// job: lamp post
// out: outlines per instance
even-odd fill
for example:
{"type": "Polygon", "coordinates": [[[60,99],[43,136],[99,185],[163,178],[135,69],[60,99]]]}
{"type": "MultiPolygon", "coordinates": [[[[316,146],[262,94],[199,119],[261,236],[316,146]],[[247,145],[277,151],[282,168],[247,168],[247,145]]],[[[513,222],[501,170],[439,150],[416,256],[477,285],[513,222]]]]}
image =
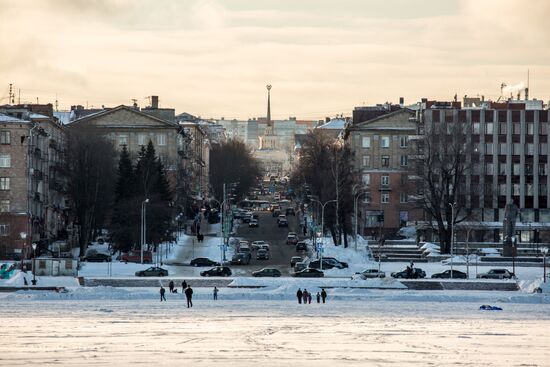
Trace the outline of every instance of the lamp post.
{"type": "Polygon", "coordinates": [[[25,232],[20,232],[20,237],[23,242],[21,253],[21,271],[23,271],[23,266],[24,262],[25,252],[26,243],[27,233],[25,232]]]}
{"type": "Polygon", "coordinates": [[[36,243],[32,243],[33,255],[33,261],[32,270],[33,276],[32,285],[36,285],[37,281],[36,282],[35,271],[35,267],[36,249],[37,245],[36,243]]]}
{"type": "Polygon", "coordinates": [[[144,259],[144,247],[146,243],[146,205],[149,201],[148,197],[142,202],[141,213],[141,221],[142,219],[141,226],[141,264],[143,264],[144,259]]]}
{"type": "Polygon", "coordinates": [[[225,220],[225,204],[226,200],[223,200],[221,203],[217,200],[212,198],[211,201],[215,201],[219,206],[222,218],[221,219],[222,228],[220,229],[222,230],[221,235],[222,242],[220,246],[221,256],[221,265],[226,259],[225,237],[225,226],[226,224],[224,218],[225,220]]]}
{"type": "Polygon", "coordinates": [[[451,257],[450,261],[451,265],[451,279],[453,279],[453,258],[454,238],[454,216],[455,204],[453,203],[449,203],[449,204],[451,207],[452,212],[451,213],[451,244],[450,253],[451,257]]]}
{"type": "Polygon", "coordinates": [[[548,253],[548,249],[547,247],[543,247],[542,249],[541,247],[541,252],[543,256],[543,281],[545,284],[546,280],[546,257],[548,253]]]}
{"type": "Polygon", "coordinates": [[[367,188],[361,188],[358,192],[354,194],[354,242],[355,251],[357,251],[357,246],[358,226],[358,214],[357,203],[360,197],[368,192],[366,191],[361,191],[367,188]]]}
{"type": "MultiPolygon", "coordinates": [[[[324,210],[326,205],[332,202],[337,202],[337,200],[329,200],[324,203],[320,201],[315,199],[310,199],[320,204],[322,208],[321,217],[322,217],[321,224],[321,245],[324,245],[324,210]]],[[[319,251],[320,266],[320,270],[322,270],[322,253],[323,252],[319,251]]]]}

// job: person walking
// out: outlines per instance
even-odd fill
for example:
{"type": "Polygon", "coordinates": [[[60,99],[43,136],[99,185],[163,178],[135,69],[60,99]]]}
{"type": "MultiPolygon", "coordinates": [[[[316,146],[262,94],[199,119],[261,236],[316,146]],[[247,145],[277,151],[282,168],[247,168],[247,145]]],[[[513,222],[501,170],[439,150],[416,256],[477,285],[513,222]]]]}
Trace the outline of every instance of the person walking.
{"type": "Polygon", "coordinates": [[[217,300],[218,298],[218,291],[217,287],[214,287],[213,294],[213,300],[217,300]]]}
{"type": "Polygon", "coordinates": [[[327,294],[324,288],[323,287],[321,293],[322,303],[324,304],[327,297],[327,294]]]}
{"type": "Polygon", "coordinates": [[[296,295],[298,299],[298,303],[300,304],[302,303],[302,299],[303,293],[301,289],[299,288],[296,294],[296,295]]]}
{"type": "Polygon", "coordinates": [[[189,285],[185,291],[185,294],[187,302],[187,308],[189,308],[193,306],[192,301],[193,290],[192,289],[189,285]]]}
{"type": "Polygon", "coordinates": [[[162,302],[163,300],[166,301],[165,294],[165,289],[161,284],[160,289],[160,301],[162,302]]]}
{"type": "Polygon", "coordinates": [[[312,296],[311,292],[308,292],[308,303],[311,304],[312,300],[312,296]]]}
{"type": "Polygon", "coordinates": [[[305,304],[307,304],[308,297],[309,291],[308,293],[307,289],[304,289],[302,296],[303,302],[305,304]]]}
{"type": "Polygon", "coordinates": [[[182,285],[182,293],[184,293],[187,287],[187,283],[184,279],[181,285],[182,285]]]}
{"type": "Polygon", "coordinates": [[[169,287],[170,293],[174,293],[174,283],[172,279],[169,283],[169,287]]]}
{"type": "Polygon", "coordinates": [[[316,296],[316,300],[319,305],[320,301],[321,296],[319,292],[317,292],[316,296]]]}

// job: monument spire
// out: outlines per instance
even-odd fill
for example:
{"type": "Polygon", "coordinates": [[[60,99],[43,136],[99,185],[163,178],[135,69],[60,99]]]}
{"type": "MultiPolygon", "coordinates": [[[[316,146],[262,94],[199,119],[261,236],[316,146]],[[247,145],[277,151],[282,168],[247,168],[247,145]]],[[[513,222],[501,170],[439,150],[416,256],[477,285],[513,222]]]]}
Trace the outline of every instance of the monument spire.
{"type": "Polygon", "coordinates": [[[272,126],[271,116],[270,105],[270,91],[272,87],[269,83],[266,87],[268,92],[268,96],[267,113],[267,124],[268,126],[272,126]]]}

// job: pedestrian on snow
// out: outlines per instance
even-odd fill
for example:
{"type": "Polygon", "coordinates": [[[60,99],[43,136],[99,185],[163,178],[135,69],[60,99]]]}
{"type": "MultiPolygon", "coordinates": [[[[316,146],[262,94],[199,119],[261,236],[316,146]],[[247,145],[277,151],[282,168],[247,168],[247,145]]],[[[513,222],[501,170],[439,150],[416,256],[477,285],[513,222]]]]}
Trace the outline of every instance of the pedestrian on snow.
{"type": "Polygon", "coordinates": [[[323,287],[321,293],[322,303],[324,304],[327,297],[327,294],[324,288],[323,287]]]}
{"type": "Polygon", "coordinates": [[[184,280],[181,285],[182,285],[182,293],[184,293],[187,287],[187,282],[184,280]]]}
{"type": "Polygon", "coordinates": [[[163,300],[166,301],[165,294],[165,288],[162,287],[162,284],[160,287],[160,301],[162,302],[163,300]]]}
{"type": "Polygon", "coordinates": [[[407,265],[406,270],[406,277],[407,279],[411,278],[412,274],[412,270],[409,265],[408,267],[407,265]]]}
{"type": "Polygon", "coordinates": [[[308,292],[308,303],[311,304],[312,300],[312,296],[311,292],[308,292]]]}
{"type": "Polygon", "coordinates": [[[185,294],[187,302],[187,308],[189,308],[193,306],[192,301],[192,297],[193,291],[191,287],[189,285],[185,291],[185,294]]]}
{"type": "Polygon", "coordinates": [[[303,302],[304,304],[308,304],[307,303],[309,292],[306,290],[308,289],[304,289],[302,296],[303,302]]]}
{"type": "Polygon", "coordinates": [[[217,287],[214,287],[213,294],[213,300],[217,300],[218,298],[218,291],[217,287]]]}
{"type": "Polygon", "coordinates": [[[413,261],[411,261],[410,265],[411,271],[413,269],[414,265],[413,261]]]}
{"type": "Polygon", "coordinates": [[[316,296],[316,300],[319,305],[320,301],[321,296],[319,292],[317,292],[316,296]]]}
{"type": "Polygon", "coordinates": [[[302,299],[303,293],[301,289],[299,288],[296,294],[296,295],[298,299],[298,303],[300,304],[302,303],[302,299]]]}
{"type": "Polygon", "coordinates": [[[170,293],[174,293],[174,282],[171,280],[169,283],[169,287],[170,293]]]}

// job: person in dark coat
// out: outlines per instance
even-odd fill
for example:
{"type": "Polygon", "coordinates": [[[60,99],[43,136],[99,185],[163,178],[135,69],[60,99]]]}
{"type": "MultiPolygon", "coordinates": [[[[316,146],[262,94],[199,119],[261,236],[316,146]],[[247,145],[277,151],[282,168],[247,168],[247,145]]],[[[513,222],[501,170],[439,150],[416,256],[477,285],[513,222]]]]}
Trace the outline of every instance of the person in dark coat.
{"type": "Polygon", "coordinates": [[[174,293],[174,282],[171,280],[169,283],[169,287],[170,293],[174,293]]]}
{"type": "Polygon", "coordinates": [[[187,308],[191,307],[193,306],[192,301],[192,297],[193,291],[191,287],[189,285],[185,291],[185,294],[187,302],[187,308]]]}
{"type": "Polygon", "coordinates": [[[302,296],[303,300],[303,303],[306,304],[307,304],[308,297],[309,293],[307,290],[308,289],[304,289],[302,296]]]}
{"type": "Polygon", "coordinates": [[[165,288],[161,287],[163,286],[161,284],[160,291],[160,301],[162,302],[163,300],[166,301],[165,294],[165,288]]]}
{"type": "Polygon", "coordinates": [[[319,305],[320,301],[321,296],[319,292],[316,294],[316,300],[319,305]]]}
{"type": "Polygon", "coordinates": [[[217,300],[218,298],[218,293],[219,289],[218,291],[217,287],[214,287],[213,294],[213,300],[217,300]]]}
{"type": "Polygon", "coordinates": [[[312,300],[312,296],[311,292],[308,292],[308,303],[311,304],[312,300]]]}
{"type": "Polygon", "coordinates": [[[302,299],[303,293],[301,289],[299,288],[296,294],[296,295],[298,299],[298,303],[300,304],[302,303],[302,299]]]}
{"type": "Polygon", "coordinates": [[[182,285],[182,293],[184,293],[187,287],[187,283],[184,279],[181,285],[182,285]]]}
{"type": "Polygon", "coordinates": [[[321,293],[322,303],[324,304],[327,297],[327,294],[324,288],[323,287],[321,293]]]}

